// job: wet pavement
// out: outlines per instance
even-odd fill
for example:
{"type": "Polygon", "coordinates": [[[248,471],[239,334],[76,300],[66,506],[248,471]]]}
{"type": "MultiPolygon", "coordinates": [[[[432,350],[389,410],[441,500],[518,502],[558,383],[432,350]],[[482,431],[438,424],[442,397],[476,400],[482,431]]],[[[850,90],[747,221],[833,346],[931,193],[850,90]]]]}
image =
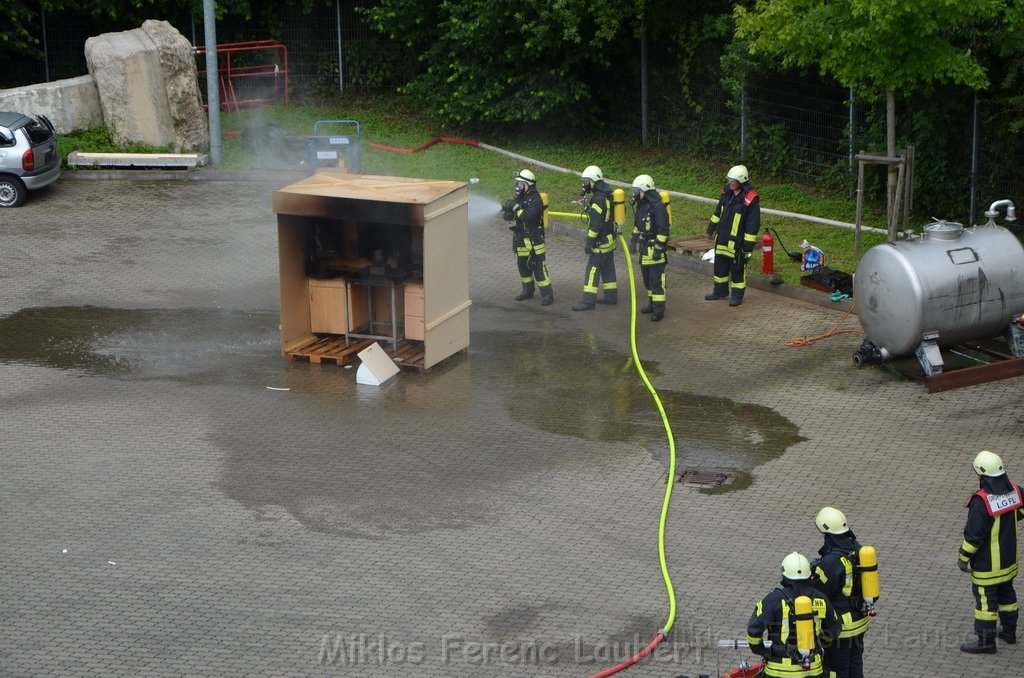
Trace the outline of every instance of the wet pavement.
{"type": "MultiPolygon", "coordinates": [[[[0,542],[0,676],[388,676],[584,676],[624,657],[653,637],[668,615],[655,538],[669,455],[658,414],[631,364],[628,303],[575,314],[585,257],[579,240],[564,234],[548,239],[556,305],[513,301],[519,287],[508,234],[493,203],[474,197],[470,224],[471,348],[425,375],[405,374],[385,388],[356,386],[354,369],[285,361],[279,350],[276,230],[271,191],[300,178],[253,175],[243,180],[146,181],[65,179],[18,209],[0,211],[0,403],[3,536],[0,542]]],[[[794,549],[812,556],[821,542],[811,519],[822,504],[844,508],[858,537],[879,549],[883,597],[868,642],[868,676],[1016,675],[1024,649],[1002,646],[996,656],[965,657],[956,649],[973,627],[969,580],[954,567],[966,500],[975,484],[969,461],[983,447],[1003,453],[1012,475],[1024,477],[1020,378],[934,395],[882,368],[854,371],[850,358],[860,338],[843,334],[801,349],[786,347],[786,338],[819,335],[840,320],[838,311],[753,289],[740,309],[702,301],[710,280],[682,268],[669,268],[668,314],[662,323],[637,320],[639,354],[673,424],[682,470],[731,473],[732,483],[712,488],[677,485],[669,518],[667,557],[681,604],[675,630],[656,656],[623,675],[670,676],[724,671],[746,654],[714,652],[716,640],[741,637],[753,603],[777,584],[779,560],[794,549]]],[[[628,298],[626,262],[619,256],[620,298],[628,298]]]]}

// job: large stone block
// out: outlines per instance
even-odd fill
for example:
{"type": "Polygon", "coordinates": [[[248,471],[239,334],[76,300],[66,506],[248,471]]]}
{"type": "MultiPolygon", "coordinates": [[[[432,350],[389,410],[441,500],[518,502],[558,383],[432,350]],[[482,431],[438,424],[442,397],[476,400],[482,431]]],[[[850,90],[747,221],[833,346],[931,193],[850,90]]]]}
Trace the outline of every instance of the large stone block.
{"type": "Polygon", "coordinates": [[[209,146],[208,124],[199,89],[194,48],[188,40],[167,21],[146,20],[141,27],[158,48],[160,61],[171,120],[173,125],[176,148],[204,150],[209,146]]]}
{"type": "Polygon", "coordinates": [[[0,90],[0,110],[16,111],[28,114],[43,114],[49,117],[61,134],[102,126],[104,122],[95,81],[92,76],[86,75],[75,78],[59,80],[22,87],[0,90]]]}
{"type": "Polygon", "coordinates": [[[146,21],[142,28],[90,37],[85,44],[85,55],[90,73],[95,79],[105,123],[114,142],[121,144],[135,142],[156,146],[172,145],[175,149],[205,149],[208,145],[204,114],[199,98],[198,84],[192,47],[184,37],[168,23],[163,21],[146,21]]]}

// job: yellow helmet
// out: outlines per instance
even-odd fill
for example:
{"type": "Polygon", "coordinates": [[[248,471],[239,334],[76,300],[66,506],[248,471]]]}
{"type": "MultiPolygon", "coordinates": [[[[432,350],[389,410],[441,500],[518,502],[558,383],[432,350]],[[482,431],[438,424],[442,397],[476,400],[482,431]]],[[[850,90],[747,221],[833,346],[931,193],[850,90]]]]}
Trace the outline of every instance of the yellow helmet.
{"type": "Polygon", "coordinates": [[[523,169],[514,174],[515,181],[525,183],[529,186],[535,185],[536,181],[536,176],[530,169],[523,169]]]}
{"type": "Polygon", "coordinates": [[[595,165],[590,165],[582,172],[582,178],[597,182],[603,180],[603,174],[600,168],[595,165]]]}
{"type": "Polygon", "coordinates": [[[653,179],[650,175],[643,174],[636,177],[632,183],[632,187],[639,190],[644,193],[655,188],[655,185],[653,179]]]}
{"type": "Polygon", "coordinates": [[[978,475],[983,475],[993,477],[1004,475],[1005,471],[1002,459],[996,454],[987,450],[983,450],[977,454],[973,462],[973,468],[978,475]]]}
{"type": "Polygon", "coordinates": [[[826,506],[819,511],[815,517],[815,523],[819,531],[823,533],[837,534],[843,534],[849,531],[847,520],[843,512],[833,507],[826,506]]]}
{"type": "Polygon", "coordinates": [[[807,558],[803,555],[797,552],[792,552],[783,559],[781,566],[783,578],[792,580],[805,580],[810,578],[811,574],[810,564],[807,558]]]}
{"type": "Polygon", "coordinates": [[[731,168],[727,174],[727,179],[736,181],[741,184],[746,183],[749,179],[749,174],[746,166],[742,165],[738,165],[731,168]]]}

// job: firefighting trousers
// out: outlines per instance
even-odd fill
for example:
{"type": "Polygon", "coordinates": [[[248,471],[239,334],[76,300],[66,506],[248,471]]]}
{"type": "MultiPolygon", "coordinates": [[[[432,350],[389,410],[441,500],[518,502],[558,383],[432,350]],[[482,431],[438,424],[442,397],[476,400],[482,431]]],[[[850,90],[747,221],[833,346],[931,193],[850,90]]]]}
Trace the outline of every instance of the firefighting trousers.
{"type": "Polygon", "coordinates": [[[715,293],[723,294],[728,290],[737,291],[742,295],[747,286],[745,275],[745,267],[746,261],[743,252],[729,254],[726,248],[720,246],[716,248],[713,273],[715,293]]]}
{"type": "Polygon", "coordinates": [[[982,638],[995,638],[997,631],[997,619],[1007,631],[1016,629],[1019,614],[1015,590],[1012,580],[999,584],[984,586],[972,583],[972,588],[976,602],[975,615],[975,633],[982,638]]]}
{"type": "Polygon", "coordinates": [[[653,306],[664,306],[666,301],[666,278],[665,274],[666,264],[664,261],[660,263],[648,265],[641,265],[641,272],[644,285],[648,292],[648,298],[653,306]]]}
{"type": "Polygon", "coordinates": [[[831,678],[864,678],[863,664],[864,634],[855,636],[836,639],[832,645],[826,649],[824,660],[825,675],[831,678]]]}
{"type": "Polygon", "coordinates": [[[524,291],[532,293],[534,289],[534,283],[541,288],[542,293],[551,283],[546,266],[546,247],[544,242],[534,243],[530,237],[514,237],[513,243],[517,258],[517,266],[524,291]]]}
{"type": "Polygon", "coordinates": [[[592,304],[596,303],[598,288],[603,289],[603,297],[605,301],[617,301],[617,283],[614,256],[614,251],[600,253],[595,251],[590,254],[586,268],[583,292],[583,303],[592,304]]]}

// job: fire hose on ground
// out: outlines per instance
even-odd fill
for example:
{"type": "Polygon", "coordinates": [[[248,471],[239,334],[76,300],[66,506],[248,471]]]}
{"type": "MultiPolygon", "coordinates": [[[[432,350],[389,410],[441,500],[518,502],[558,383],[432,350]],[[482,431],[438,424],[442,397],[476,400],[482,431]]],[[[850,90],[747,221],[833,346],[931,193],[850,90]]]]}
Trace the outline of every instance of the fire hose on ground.
{"type": "Polygon", "coordinates": [[[649,380],[639,358],[636,343],[636,287],[632,262],[624,236],[619,235],[629,270],[631,308],[630,319],[630,344],[632,357],[638,373],[654,402],[661,417],[669,445],[669,468],[658,528],[658,545],[660,565],[663,579],[667,590],[669,610],[666,622],[649,644],[627,660],[593,675],[589,678],[604,678],[617,673],[635,664],[648,655],[665,639],[673,627],[676,615],[676,597],[674,587],[668,570],[665,549],[665,530],[674,482],[677,457],[674,439],[670,423],[658,393],[649,380]]]}

